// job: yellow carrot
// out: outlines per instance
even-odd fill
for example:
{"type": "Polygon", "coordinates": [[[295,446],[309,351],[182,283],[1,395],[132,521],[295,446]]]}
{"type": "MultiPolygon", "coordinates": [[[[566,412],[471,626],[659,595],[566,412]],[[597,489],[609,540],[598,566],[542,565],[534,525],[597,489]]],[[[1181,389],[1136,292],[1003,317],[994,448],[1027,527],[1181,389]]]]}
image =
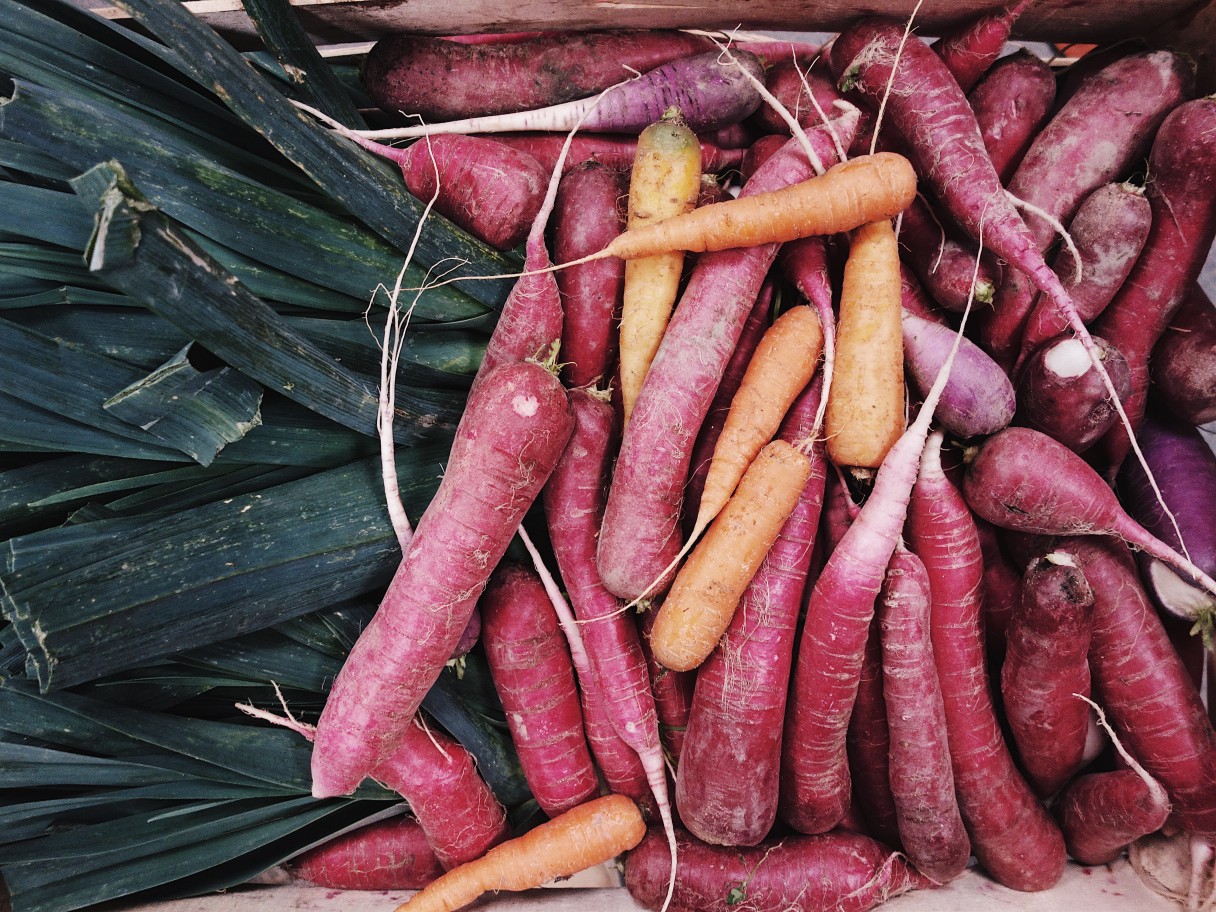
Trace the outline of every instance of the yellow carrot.
{"type": "Polygon", "coordinates": [[[495,847],[480,858],[458,866],[440,877],[399,907],[397,912],[451,912],[472,902],[485,892],[527,890],[600,864],[636,846],[645,835],[646,826],[639,810],[632,800],[622,795],[610,795],[582,804],[542,824],[525,834],[495,847]]]}
{"type": "Polygon", "coordinates": [[[895,153],[879,152],[835,165],[822,175],[779,190],[708,205],[656,223],[623,232],[593,258],[608,256],[632,259],[672,250],[704,252],[746,247],[848,231],[878,220],[893,218],[908,206],[916,194],[916,175],[907,159],[895,153]]]}
{"type": "Polygon", "coordinates": [[[844,275],[837,328],[835,371],[825,417],[828,453],[836,465],[868,469],[877,468],[905,428],[905,403],[898,244],[890,221],[885,219],[865,225],[853,233],[844,275]]]}
{"type": "Polygon", "coordinates": [[[691,538],[697,538],[728,501],[747,468],[764,445],[775,435],[786,412],[811,379],[823,346],[823,332],[818,316],[812,308],[799,305],[783,313],[765,333],[749,362],[732,402],[714,449],[691,538]]]}
{"type": "MultiPolygon", "coordinates": [[[[640,134],[630,180],[627,228],[634,229],[685,213],[695,208],[700,190],[701,172],[701,148],[697,137],[685,124],[678,109],[674,108],[640,134]]],[[[626,423],[663,334],[678,292],[684,253],[678,249],[626,262],[620,329],[620,375],[624,417],[626,423]]]]}
{"type": "Polygon", "coordinates": [[[682,567],[657,613],[650,637],[653,654],[663,666],[684,672],[695,668],[708,657],[729,624],[739,600],[767,554],[810,477],[811,459],[796,447],[780,439],[767,444],[745,472],[735,492],[682,567]]]}

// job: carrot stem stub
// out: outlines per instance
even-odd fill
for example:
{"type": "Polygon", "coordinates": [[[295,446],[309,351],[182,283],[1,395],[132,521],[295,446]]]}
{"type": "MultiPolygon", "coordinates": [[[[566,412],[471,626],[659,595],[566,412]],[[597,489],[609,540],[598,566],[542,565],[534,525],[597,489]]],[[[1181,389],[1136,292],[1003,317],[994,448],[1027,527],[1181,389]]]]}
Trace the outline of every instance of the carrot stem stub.
{"type": "Polygon", "coordinates": [[[837,164],[820,176],[777,190],[704,206],[679,216],[623,232],[599,254],[628,260],[674,250],[697,252],[716,251],[790,241],[808,236],[833,234],[899,215],[915,197],[917,177],[909,161],[897,153],[880,152],[837,164]]]}
{"type": "Polygon", "coordinates": [[[502,890],[519,891],[538,887],[557,878],[566,877],[609,860],[639,844],[646,834],[646,824],[633,800],[621,795],[609,795],[578,806],[518,837],[492,849],[480,858],[449,871],[399,907],[399,912],[450,912],[472,902],[485,892],[502,890]]]}

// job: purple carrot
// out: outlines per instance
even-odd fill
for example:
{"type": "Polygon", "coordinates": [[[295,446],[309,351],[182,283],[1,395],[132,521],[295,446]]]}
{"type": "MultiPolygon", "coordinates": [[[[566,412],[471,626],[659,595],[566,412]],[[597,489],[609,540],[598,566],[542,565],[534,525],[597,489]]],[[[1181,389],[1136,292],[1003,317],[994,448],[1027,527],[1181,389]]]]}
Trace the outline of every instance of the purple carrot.
{"type": "Polygon", "coordinates": [[[932,438],[925,448],[912,496],[907,529],[909,548],[921,558],[929,574],[932,603],[932,646],[946,713],[948,743],[960,809],[980,865],[1002,885],[1022,891],[1046,890],[1056,883],[1064,871],[1065,853],[1061,834],[1014,765],[995,713],[984,654],[981,627],[982,557],[977,530],[965,501],[943,472],[940,449],[932,438]]]}
{"type": "Polygon", "coordinates": [[[647,72],[642,76],[618,83],[597,95],[537,109],[416,126],[358,131],[371,139],[402,139],[452,133],[462,134],[537,131],[569,132],[577,123],[587,132],[639,133],[673,107],[679,107],[689,127],[699,135],[739,121],[757,109],[762,99],[744,72],[761,81],[763,74],[760,59],[742,49],[733,52],[740,66],[723,63],[718,50],[672,61],[647,72]]]}
{"type": "Polygon", "coordinates": [[[458,642],[488,578],[560,456],[574,426],[568,398],[554,374],[536,363],[516,362],[497,368],[480,390],[469,397],[439,489],[419,521],[412,542],[371,622],[363,631],[337,677],[320,718],[312,758],[313,791],[318,798],[349,794],[383,757],[389,756],[458,642]]]}
{"type": "Polygon", "coordinates": [[[1182,303],[1175,317],[1154,347],[1151,359],[1152,380],[1160,403],[1179,418],[1195,426],[1216,421],[1216,336],[1216,308],[1202,287],[1197,282],[1182,303]]]}
{"type": "Polygon", "coordinates": [[[1169,817],[1171,806],[1166,793],[1156,781],[1145,778],[1133,770],[1117,770],[1078,777],[1062,793],[1053,810],[1062,829],[1069,854],[1077,862],[1087,865],[1109,864],[1118,860],[1129,844],[1162,828],[1169,817]]]}
{"type": "MultiPolygon", "coordinates": [[[[1152,229],[1135,268],[1093,329],[1119,348],[1131,368],[1132,392],[1124,404],[1134,432],[1138,427],[1145,409],[1148,385],[1148,360],[1152,350],[1196,280],[1216,238],[1216,96],[1184,103],[1169,115],[1157,133],[1149,158],[1150,182],[1148,194],[1153,213],[1152,229]]],[[[1114,428],[1102,443],[1103,455],[1110,469],[1109,478],[1117,471],[1131,443],[1124,428],[1114,428]]]]}
{"type": "MultiPolygon", "coordinates": [[[[616,324],[624,278],[625,261],[606,259],[573,266],[557,273],[556,278],[564,319],[560,356],[563,380],[571,387],[585,386],[606,378],[615,358],[616,346],[616,324]]],[[[627,180],[624,173],[588,162],[565,174],[561,181],[555,206],[553,233],[554,261],[559,264],[577,260],[604,247],[624,229],[622,202],[627,192],[627,180]]]]}
{"type": "MultiPolygon", "coordinates": [[[[1152,220],[1151,207],[1142,187],[1127,183],[1111,183],[1098,188],[1085,199],[1069,225],[1069,232],[1081,257],[1079,271],[1071,251],[1066,247],[1061,248],[1053,267],[1072,296],[1082,320],[1088,325],[1102,313],[1123,284],[1144,247],[1152,220]]],[[[1068,322],[1058,310],[1046,300],[1040,299],[1029,317],[1022,336],[1019,364],[1047,341],[1068,330],[1068,322]]]]}
{"type": "MultiPolygon", "coordinates": [[[[814,469],[798,503],[744,595],[719,645],[699,668],[677,774],[676,795],[681,822],[702,841],[724,845],[755,845],[768,834],[776,818],[781,750],[781,734],[796,627],[822,503],[826,465],[821,446],[814,447],[814,469]]],[[[822,385],[816,381],[794,404],[782,427],[781,438],[792,443],[806,439],[813,431],[822,385]]]]}
{"type": "Polygon", "coordinates": [[[1030,4],[1032,0],[1021,0],[1017,4],[963,23],[946,32],[930,46],[939,56],[963,92],[969,92],[989,70],[1001,55],[1019,16],[1030,4]]]}
{"type": "Polygon", "coordinates": [[[968,94],[968,100],[974,112],[984,145],[1001,182],[1008,182],[1037,134],[1050,115],[1056,92],[1056,77],[1048,63],[1028,50],[1023,49],[996,62],[988,73],[968,94]]]}
{"type": "Polygon", "coordinates": [[[643,651],[647,664],[660,727],[660,738],[670,763],[677,766],[681,755],[694,693],[696,673],[675,671],[666,668],[657,662],[650,647],[649,632],[658,610],[656,605],[641,616],[639,626],[643,651]]]}
{"type": "MultiPolygon", "coordinates": [[[[605,587],[628,600],[663,592],[673,577],[673,560],[680,549],[680,510],[696,433],[704,419],[728,361],[779,245],[769,244],[757,247],[721,251],[700,256],[649,370],[623,438],[605,512],[598,552],[598,562],[605,587]]],[[[749,195],[807,179],[814,173],[794,138],[783,151],[771,158],[741,191],[749,195]]],[[[824,164],[835,161],[835,149],[825,126],[807,133],[824,164]]],[[[835,119],[833,128],[849,135],[856,124],[856,114],[835,119]]]]}
{"type": "MultiPolygon", "coordinates": [[[[1128,513],[1148,531],[1175,549],[1186,553],[1192,561],[1210,575],[1216,573],[1216,457],[1201,431],[1183,423],[1149,414],[1141,430],[1140,441],[1149,467],[1159,479],[1164,508],[1148,485],[1146,477],[1138,464],[1128,462],[1119,478],[1119,493],[1128,513]],[[1165,507],[1173,514],[1173,522],[1165,512],[1165,507]]],[[[1185,581],[1157,558],[1143,555],[1141,561],[1145,586],[1158,604],[1170,613],[1191,621],[1204,621],[1208,630],[1216,612],[1216,599],[1185,581]]]]}
{"type": "Polygon", "coordinates": [[[1102,478],[1080,457],[1046,435],[1028,428],[1010,427],[985,441],[969,467],[965,483],[966,501],[978,515],[1003,528],[1046,535],[1115,535],[1184,573],[1210,593],[1216,594],[1216,582],[1198,567],[1149,532],[1126,513],[1102,478]]]}
{"type": "MultiPolygon", "coordinates": [[[[974,343],[963,338],[950,377],[936,412],[938,423],[952,434],[961,438],[989,435],[1007,426],[1013,418],[1015,406],[1014,387],[998,365],[974,343]]],[[[908,374],[914,388],[923,396],[928,390],[951,349],[956,335],[954,330],[904,311],[903,319],[904,358],[908,374]]]]}
{"type": "Polygon", "coordinates": [[[1089,707],[1080,697],[1089,698],[1090,672],[1087,660],[1093,619],[1093,593],[1076,561],[1065,552],[1051,552],[1028,567],[1022,578],[1022,598],[1013,613],[1007,632],[1007,649],[1000,679],[1005,714],[1023,770],[1039,797],[1046,799],[1058,792],[1082,764],[1089,727],[1089,707]]]}
{"type": "MultiPolygon", "coordinates": [[[[946,734],[946,714],[932,647],[930,616],[932,605],[928,573],[922,560],[902,546],[897,548],[889,565],[880,600],[882,680],[890,738],[890,790],[905,854],[917,869],[938,884],[950,881],[963,871],[970,856],[970,844],[959,809],[946,734]]],[[[930,445],[941,443],[931,434],[930,445]]]]}
{"type": "Polygon", "coordinates": [[[490,670],[519,757],[523,774],[540,808],[551,818],[586,801],[598,793],[598,782],[584,734],[583,718],[569,649],[542,582],[532,569],[506,562],[494,570],[480,603],[483,622],[482,643],[490,670]]]}
{"type": "MultiPolygon", "coordinates": [[[[1081,342],[1070,334],[1065,333],[1043,344],[1022,365],[1017,384],[1018,424],[1044,432],[1078,454],[1087,451],[1119,420],[1104,383],[1095,370],[1091,359],[1081,342]]],[[[1094,340],[1100,351],[1103,363],[1119,394],[1125,396],[1130,389],[1130,373],[1123,355],[1105,340],[1095,335],[1094,340]]]]}

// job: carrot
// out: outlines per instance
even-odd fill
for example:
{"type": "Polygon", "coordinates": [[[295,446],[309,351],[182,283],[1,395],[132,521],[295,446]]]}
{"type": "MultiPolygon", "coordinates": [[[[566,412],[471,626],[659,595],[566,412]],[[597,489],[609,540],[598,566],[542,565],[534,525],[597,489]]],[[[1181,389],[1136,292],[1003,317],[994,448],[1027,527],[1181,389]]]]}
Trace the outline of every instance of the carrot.
{"type": "Polygon", "coordinates": [[[482,857],[448,872],[398,907],[398,912],[450,912],[471,903],[485,892],[527,890],[600,864],[636,846],[646,834],[645,824],[636,805],[623,795],[609,795],[580,805],[518,837],[492,849],[482,857]]]}
{"type": "Polygon", "coordinates": [[[939,438],[925,447],[908,515],[908,544],[928,569],[932,602],[931,627],[933,654],[942,691],[950,755],[959,805],[976,856],[983,868],[1005,887],[1025,891],[1047,890],[1061,878],[1066,858],[1062,836],[1017,769],[1003,737],[993,704],[980,627],[982,568],[978,533],[963,497],[943,473],[939,438]]]}
{"type": "Polygon", "coordinates": [[[779,440],[766,445],[742,477],[737,490],[681,569],[657,614],[651,634],[651,645],[660,664],[677,671],[688,671],[698,666],[709,655],[729,624],[739,600],[795,506],[813,468],[810,459],[795,446],[779,440]]]}
{"type": "Polygon", "coordinates": [[[952,225],[943,222],[933,207],[919,195],[902,215],[899,236],[902,257],[912,268],[930,297],[945,309],[957,313],[965,309],[969,300],[991,305],[1000,275],[999,269],[988,255],[980,256],[974,241],[952,225]],[[976,268],[977,257],[979,261],[978,274],[976,268]]]}
{"type": "Polygon", "coordinates": [[[818,317],[810,307],[796,306],[783,313],[763,336],[745,372],[714,450],[693,530],[689,538],[697,539],[729,500],[745,471],[765,444],[772,438],[790,407],[809,382],[817,366],[823,339],[823,331],[818,317]]]}
{"type": "MultiPolygon", "coordinates": [[[[970,856],[970,844],[958,806],[947,738],[946,712],[933,652],[931,629],[931,585],[925,564],[913,553],[902,547],[897,548],[888,567],[880,600],[881,651],[883,690],[889,734],[889,789],[905,853],[916,868],[936,883],[945,883],[962,873],[970,856]]],[[[931,434],[929,446],[940,446],[940,437],[931,434]]]]}
{"type": "MultiPolygon", "coordinates": [[[[592,161],[613,169],[627,172],[632,168],[636,158],[639,136],[624,134],[580,134],[571,141],[569,153],[563,167],[569,170],[586,161],[592,161]]],[[[564,140],[561,134],[544,132],[524,132],[495,135],[496,141],[528,153],[535,158],[550,172],[556,167],[559,152],[564,140]]],[[[697,138],[701,149],[702,171],[707,174],[715,174],[733,169],[741,169],[747,150],[726,148],[702,136],[697,138]]]]}
{"type": "MultiPolygon", "coordinates": [[[[728,845],[754,845],[769,833],[777,815],[782,729],[798,615],[807,578],[823,496],[826,466],[820,440],[813,451],[814,471],[796,507],[740,601],[739,608],[713,654],[699,667],[676,780],[677,804],[683,824],[703,841],[728,845]]],[[[813,431],[821,390],[816,382],[798,399],[782,427],[781,438],[791,442],[807,438],[813,431]]]]}
{"type": "Polygon", "coordinates": [[[428,122],[506,113],[569,101],[595,93],[627,77],[630,69],[644,72],[677,59],[713,49],[709,39],[678,31],[538,33],[513,42],[471,43],[415,34],[398,34],[379,40],[368,53],[361,79],[373,101],[387,111],[418,115],[428,122]]]}
{"type": "Polygon", "coordinates": [[[969,468],[964,488],[968,503],[977,514],[1003,528],[1049,535],[1116,535],[1186,575],[1208,592],[1216,594],[1216,583],[1196,565],[1150,533],[1126,513],[1102,478],[1079,456],[1046,435],[1027,428],[1008,428],[985,441],[969,468]]]}
{"type": "Polygon", "coordinates": [[[683,523],[686,539],[690,537],[700,506],[701,499],[714,451],[730,411],[731,402],[739,388],[751,358],[769,326],[776,287],[775,279],[770,275],[765,281],[747,318],[737,344],[727,363],[710,408],[701,426],[691,456],[689,477],[687,481],[683,514],[683,523]]]}
{"type": "MultiPolygon", "coordinates": [[[[859,831],[867,833],[893,848],[902,848],[896,805],[892,794],[890,761],[892,747],[884,692],[885,688],[879,620],[877,614],[870,626],[860,672],[857,695],[849,721],[846,737],[846,750],[851,781],[851,798],[865,824],[859,831]]],[[[848,828],[843,818],[837,826],[848,828]]]]}
{"type": "Polygon", "coordinates": [[[1216,309],[1201,286],[1197,282],[1191,288],[1169,326],[1155,345],[1151,355],[1152,384],[1164,406],[1182,420],[1196,426],[1216,421],[1216,398],[1210,394],[1216,387],[1216,309]]]}
{"type": "Polygon", "coordinates": [[[682,753],[694,696],[696,673],[674,671],[661,665],[654,656],[650,637],[657,611],[653,608],[642,613],[639,619],[639,630],[643,652],[646,660],[659,721],[661,741],[669,764],[677,767],[682,753]]]}
{"type": "Polygon", "coordinates": [[[351,793],[382,757],[388,756],[450,656],[491,573],[557,461],[573,427],[568,396],[550,370],[527,361],[502,365],[470,397],[454,440],[448,465],[437,493],[419,521],[410,550],[403,559],[374,618],[360,636],[335,681],[320,718],[312,757],[313,791],[319,798],[351,793]]]}
{"type": "MultiPolygon", "coordinates": [[[[617,354],[616,327],[624,280],[624,263],[606,260],[570,268],[557,273],[556,280],[564,316],[561,344],[562,378],[569,387],[579,387],[607,379],[617,354]]],[[[559,263],[574,260],[600,248],[623,229],[623,215],[620,199],[626,187],[624,175],[614,169],[588,162],[568,172],[561,178],[553,220],[553,260],[559,263]]]]}
{"type": "Polygon", "coordinates": [[[1087,661],[1092,625],[1093,593],[1073,557],[1058,550],[1032,562],[1023,575],[1021,602],[1015,608],[1007,632],[1007,651],[1000,678],[1005,714],[1021,765],[1037,794],[1045,800],[1055,794],[1081,766],[1089,725],[1089,708],[1078,696],[1089,697],[1090,671],[1087,661]]]}
{"type": "Polygon", "coordinates": [[[967,96],[975,115],[983,143],[1001,182],[1007,183],[1036,135],[1050,114],[1056,94],[1056,79],[1050,65],[1026,48],[1000,59],[967,96]]]}
{"type": "Polygon", "coordinates": [[[836,465],[861,468],[877,468],[904,429],[905,404],[898,247],[893,227],[887,219],[867,224],[853,233],[841,294],[836,344],[836,371],[828,401],[825,429],[829,456],[836,465]]]}
{"type": "MultiPolygon", "coordinates": [[[[695,207],[699,196],[702,167],[700,148],[695,134],[688,128],[678,109],[672,109],[641,133],[629,183],[629,201],[626,228],[632,229],[690,211],[695,207]]],[[[626,262],[620,327],[620,375],[625,424],[627,424],[639,391],[661,339],[677,296],[684,256],[682,251],[672,251],[626,262]]]]}
{"type": "Polygon", "coordinates": [[[584,735],[584,724],[570,652],[549,599],[537,574],[530,568],[504,561],[494,572],[479,603],[483,621],[482,643],[493,681],[501,702],[523,772],[538,806],[552,817],[588,800],[598,792],[598,782],[584,735]]]}
{"type": "Polygon", "coordinates": [[[675,249],[696,252],[717,251],[783,242],[813,235],[827,235],[858,228],[869,223],[894,217],[904,210],[916,194],[916,176],[907,160],[896,153],[885,152],[859,157],[829,168],[824,174],[784,188],[694,209],[685,215],[623,233],[596,256],[617,256],[629,260],[675,249]]]}
{"type": "Polygon", "coordinates": [[[1030,4],[1031,0],[1021,0],[1015,5],[963,23],[945,33],[929,47],[939,56],[963,92],[969,92],[1000,57],[1017,19],[1030,4]]]}
{"type": "MultiPolygon", "coordinates": [[[[630,599],[663,591],[670,582],[673,559],[680,549],[680,508],[695,439],[738,338],[777,253],[778,244],[719,251],[699,258],[652,365],[623,438],[609,493],[596,557],[605,586],[614,594],[630,599]]],[[[740,199],[805,179],[813,169],[794,139],[767,161],[742,190],[740,199]]],[[[826,127],[819,127],[807,134],[821,159],[833,161],[834,149],[826,127]]],[[[851,136],[856,124],[855,113],[835,119],[832,127],[851,136]]]]}
{"type": "Polygon", "coordinates": [[[336,837],[292,859],[285,865],[294,879],[333,889],[352,890],[379,890],[420,889],[441,876],[444,870],[429,845],[418,821],[410,817],[396,817],[372,823],[336,837]]]}

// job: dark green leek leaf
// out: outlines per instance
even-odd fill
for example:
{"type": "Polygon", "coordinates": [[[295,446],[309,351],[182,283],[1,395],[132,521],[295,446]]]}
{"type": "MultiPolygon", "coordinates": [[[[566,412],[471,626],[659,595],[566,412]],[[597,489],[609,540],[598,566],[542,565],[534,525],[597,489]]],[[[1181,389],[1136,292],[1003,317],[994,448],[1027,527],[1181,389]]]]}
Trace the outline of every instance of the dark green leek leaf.
{"type": "Polygon", "coordinates": [[[241,438],[260,423],[259,409],[262,387],[244,375],[226,367],[201,372],[187,361],[187,346],[152,373],[112,395],[103,405],[106,411],[127,423],[141,428],[165,444],[181,451],[202,465],[209,466],[223,446],[241,438]]]}
{"type": "MultiPolygon", "coordinates": [[[[111,672],[260,628],[353,597],[382,590],[401,557],[383,506],[384,495],[377,462],[367,461],[321,473],[246,496],[213,503],[164,518],[107,520],[34,533],[8,541],[0,582],[4,588],[3,611],[25,645],[43,688],[56,688],[95,679],[111,672]]],[[[446,448],[430,446],[406,449],[398,466],[408,513],[416,517],[437,486],[446,448]]]]}
{"type": "Polygon", "coordinates": [[[347,126],[357,130],[366,126],[346,90],[316,48],[300,23],[288,0],[244,0],[244,9],[253,21],[266,46],[274,53],[288,78],[300,89],[310,104],[347,126]]]}
{"type": "Polygon", "coordinates": [[[71,168],[54,157],[35,147],[5,138],[0,138],[0,166],[5,166],[27,174],[49,180],[65,182],[78,173],[78,169],[71,168]]]}
{"type": "Polygon", "coordinates": [[[62,453],[83,453],[137,459],[157,459],[172,462],[180,462],[182,457],[180,453],[155,445],[140,442],[127,435],[120,435],[65,417],[57,412],[27,402],[22,399],[0,391],[0,451],[62,453]]]}
{"type": "MultiPolygon", "coordinates": [[[[320,127],[278,93],[268,81],[212,30],[174,0],[120,0],[119,5],[164,43],[179,53],[188,74],[200,84],[221,93],[230,109],[260,133],[334,199],[401,250],[408,249],[423,208],[404,188],[396,169],[320,127]]],[[[451,256],[465,262],[470,275],[494,275],[515,272],[519,261],[496,252],[438,218],[423,232],[416,254],[420,266],[428,268],[451,256]]],[[[509,280],[466,283],[465,293],[487,306],[499,309],[510,290],[509,280]]]]}
{"type": "Polygon", "coordinates": [[[113,787],[123,787],[148,784],[163,781],[179,781],[188,777],[183,773],[151,767],[123,760],[74,753],[33,745],[0,742],[0,780],[5,788],[29,788],[44,785],[46,778],[45,765],[54,764],[57,786],[113,787]]]}

